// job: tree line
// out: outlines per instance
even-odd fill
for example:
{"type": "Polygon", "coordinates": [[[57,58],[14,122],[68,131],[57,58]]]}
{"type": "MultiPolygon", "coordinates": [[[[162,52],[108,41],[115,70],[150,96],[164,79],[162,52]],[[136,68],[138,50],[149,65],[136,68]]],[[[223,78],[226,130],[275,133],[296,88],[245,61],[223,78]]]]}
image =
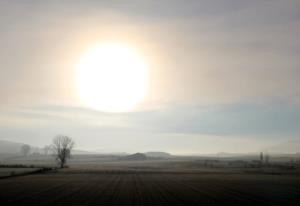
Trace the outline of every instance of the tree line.
{"type": "MultiPolygon", "coordinates": [[[[49,154],[53,155],[55,159],[61,168],[63,168],[67,162],[67,158],[68,160],[71,156],[72,149],[73,149],[75,144],[74,140],[70,137],[62,135],[57,135],[53,140],[51,145],[46,145],[43,149],[45,155],[49,155],[49,154]]],[[[20,151],[23,156],[27,156],[30,154],[32,149],[30,145],[25,144],[21,146],[21,151],[20,151]]]]}

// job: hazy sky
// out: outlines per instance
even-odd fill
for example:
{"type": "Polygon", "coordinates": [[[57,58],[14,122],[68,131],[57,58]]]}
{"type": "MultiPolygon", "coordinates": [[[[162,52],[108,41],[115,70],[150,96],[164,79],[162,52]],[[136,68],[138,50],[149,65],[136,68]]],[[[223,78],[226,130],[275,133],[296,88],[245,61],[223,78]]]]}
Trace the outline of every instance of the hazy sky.
{"type": "Polygon", "coordinates": [[[271,145],[291,140],[300,140],[300,0],[254,0],[250,1],[232,0],[165,0],[159,1],[141,0],[123,1],[78,0],[43,1],[1,0],[0,5],[0,138],[40,146],[51,143],[52,137],[58,134],[65,134],[74,138],[78,148],[86,150],[140,152],[151,150],[162,150],[174,153],[194,153],[259,151],[271,145]],[[145,98],[135,111],[123,113],[107,113],[94,110],[79,103],[75,82],[75,68],[81,55],[88,47],[102,41],[125,42],[138,50],[148,64],[150,74],[149,90],[145,98]]]}

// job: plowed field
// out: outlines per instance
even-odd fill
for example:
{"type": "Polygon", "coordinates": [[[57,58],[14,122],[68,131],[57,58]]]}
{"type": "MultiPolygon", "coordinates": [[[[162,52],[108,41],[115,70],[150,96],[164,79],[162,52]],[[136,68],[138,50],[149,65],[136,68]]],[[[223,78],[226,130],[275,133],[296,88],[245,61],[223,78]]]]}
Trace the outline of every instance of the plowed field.
{"type": "Polygon", "coordinates": [[[300,205],[300,177],[289,175],[266,175],[217,173],[219,174],[176,172],[134,171],[126,171],[118,170],[114,171],[92,170],[78,170],[74,171],[68,169],[55,173],[49,173],[10,178],[0,180],[0,198],[1,206],[8,205],[106,205],[147,205],[151,206],[160,205],[243,205],[300,205]]]}

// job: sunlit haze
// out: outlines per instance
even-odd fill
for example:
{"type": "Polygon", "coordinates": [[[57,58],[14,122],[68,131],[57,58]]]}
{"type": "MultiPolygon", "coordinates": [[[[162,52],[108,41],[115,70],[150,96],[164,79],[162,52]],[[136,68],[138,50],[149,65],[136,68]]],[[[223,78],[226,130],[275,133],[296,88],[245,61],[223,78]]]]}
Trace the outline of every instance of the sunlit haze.
{"type": "Polygon", "coordinates": [[[42,1],[0,0],[0,46],[0,140],[4,140],[23,143],[39,147],[49,144],[55,135],[62,134],[72,137],[76,143],[75,148],[79,150],[94,151],[105,153],[116,152],[130,152],[163,151],[175,154],[207,154],[223,152],[236,153],[257,153],[261,151],[278,152],[299,152],[300,144],[300,37],[300,1],[294,0],[247,1],[231,0],[192,0],[188,1],[174,0],[155,1],[147,0],[114,1],[94,0],[60,0],[42,1]]]}

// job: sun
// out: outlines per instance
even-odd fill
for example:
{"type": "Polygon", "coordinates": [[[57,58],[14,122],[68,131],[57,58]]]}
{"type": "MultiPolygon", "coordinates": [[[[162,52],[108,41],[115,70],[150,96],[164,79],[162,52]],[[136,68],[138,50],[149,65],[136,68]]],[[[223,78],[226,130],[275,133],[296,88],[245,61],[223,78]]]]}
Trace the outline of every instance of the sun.
{"type": "Polygon", "coordinates": [[[103,43],[94,46],[82,55],[77,66],[77,88],[80,99],[83,104],[88,107],[102,111],[109,112],[125,112],[134,109],[136,105],[142,101],[146,93],[148,77],[146,64],[140,54],[127,45],[118,43],[103,43]]]}

